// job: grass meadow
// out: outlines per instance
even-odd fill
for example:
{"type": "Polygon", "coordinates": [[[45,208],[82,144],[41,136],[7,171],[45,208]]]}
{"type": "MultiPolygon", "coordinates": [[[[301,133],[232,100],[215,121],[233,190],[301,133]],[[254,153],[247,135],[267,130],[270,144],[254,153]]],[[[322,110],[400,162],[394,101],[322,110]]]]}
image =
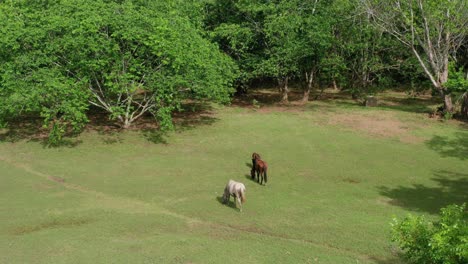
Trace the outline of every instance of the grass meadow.
{"type": "Polygon", "coordinates": [[[303,105],[278,105],[261,103],[259,108],[246,105],[208,106],[179,120],[176,131],[163,135],[152,129],[123,131],[90,129],[72,139],[68,145],[56,148],[46,148],[42,143],[16,131],[1,130],[0,138],[0,263],[362,263],[403,263],[395,246],[390,242],[390,223],[393,217],[401,218],[410,213],[435,217],[440,208],[448,204],[468,202],[468,131],[466,123],[429,118],[427,112],[432,103],[422,99],[408,99],[402,94],[389,94],[378,108],[365,108],[353,102],[339,99],[316,101],[303,105]],[[241,214],[232,201],[226,206],[221,203],[223,188],[230,178],[246,184],[247,200],[241,214]],[[267,186],[261,186],[250,179],[250,156],[255,150],[270,164],[267,186]]]}

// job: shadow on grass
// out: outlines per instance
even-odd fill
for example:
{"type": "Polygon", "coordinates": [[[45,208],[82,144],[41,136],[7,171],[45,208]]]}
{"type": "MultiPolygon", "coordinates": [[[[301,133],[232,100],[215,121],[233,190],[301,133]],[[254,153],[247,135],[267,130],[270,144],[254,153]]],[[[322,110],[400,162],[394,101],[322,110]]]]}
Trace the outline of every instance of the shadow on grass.
{"type": "Polygon", "coordinates": [[[468,132],[456,132],[454,138],[451,138],[443,136],[435,136],[425,143],[431,149],[439,153],[443,157],[454,157],[459,159],[464,160],[468,159],[468,132]]]}
{"type": "Polygon", "coordinates": [[[380,264],[402,264],[407,262],[405,261],[404,260],[404,256],[400,254],[397,254],[400,256],[393,256],[389,258],[385,258],[371,257],[369,258],[373,260],[373,262],[380,264]]]}
{"type": "Polygon", "coordinates": [[[239,210],[238,209],[236,206],[235,201],[236,200],[232,201],[231,197],[227,203],[225,203],[223,202],[223,198],[222,196],[218,196],[217,198],[216,196],[216,199],[221,205],[230,207],[231,208],[235,210],[239,210]]]}
{"type": "Polygon", "coordinates": [[[207,125],[211,125],[220,119],[213,116],[213,107],[207,102],[190,102],[182,104],[180,111],[173,113],[173,120],[177,131],[184,131],[193,129],[197,127],[207,125]]]}
{"type": "Polygon", "coordinates": [[[419,184],[414,184],[411,186],[401,186],[392,189],[385,186],[378,187],[380,194],[389,198],[392,199],[390,204],[406,208],[415,211],[425,212],[433,214],[439,213],[440,209],[450,204],[460,204],[468,201],[468,173],[459,173],[442,170],[434,173],[435,178],[430,179],[439,185],[435,187],[430,187],[419,184]]]}
{"type": "Polygon", "coordinates": [[[255,176],[255,178],[250,177],[252,176],[248,174],[245,174],[244,177],[249,180],[253,182],[258,183],[255,176]]]}
{"type": "MultiPolygon", "coordinates": [[[[290,90],[288,94],[288,103],[281,103],[282,96],[276,86],[272,86],[259,89],[249,89],[248,93],[235,96],[232,101],[232,105],[240,107],[255,107],[254,102],[258,105],[267,107],[278,106],[297,108],[302,108],[304,102],[302,101],[303,97],[303,90],[298,87],[290,87],[290,90]]],[[[322,92],[318,90],[311,91],[309,98],[309,102],[315,101],[332,102],[335,100],[342,100],[350,99],[350,95],[343,92],[334,91],[326,89],[322,92]]]]}
{"type": "Polygon", "coordinates": [[[14,143],[23,140],[38,141],[42,141],[47,139],[48,133],[42,128],[43,122],[42,118],[30,117],[25,117],[20,119],[16,119],[9,122],[8,127],[4,129],[0,129],[0,142],[7,142],[14,143]]]}
{"type": "MultiPolygon", "coordinates": [[[[79,134],[67,133],[64,138],[59,144],[52,146],[48,143],[48,137],[49,131],[43,127],[43,119],[38,116],[25,116],[10,121],[7,129],[0,129],[0,142],[8,142],[13,143],[23,140],[39,142],[45,147],[75,147],[83,142],[74,138],[79,134]]],[[[179,112],[173,113],[173,118],[174,124],[178,131],[183,131],[193,129],[199,126],[210,125],[220,120],[213,116],[213,106],[208,102],[200,102],[188,101],[183,103],[179,112]]],[[[113,144],[122,143],[123,141],[119,134],[124,130],[115,121],[109,119],[108,113],[94,109],[87,114],[90,122],[86,124],[85,131],[95,131],[102,137],[105,144],[113,144]]],[[[136,120],[128,130],[134,130],[141,131],[144,137],[150,142],[157,144],[168,144],[164,133],[160,131],[157,123],[152,115],[147,114],[136,120]]]]}
{"type": "Polygon", "coordinates": [[[101,140],[107,145],[110,145],[119,143],[123,143],[123,141],[120,137],[116,136],[112,137],[106,137],[101,140]]]}
{"type": "Polygon", "coordinates": [[[379,108],[395,110],[414,113],[429,113],[433,112],[432,107],[438,103],[434,98],[414,98],[408,97],[410,98],[386,97],[384,96],[379,103],[379,108]]]}
{"type": "MultiPolygon", "coordinates": [[[[83,143],[83,141],[78,139],[70,139],[66,138],[68,139],[63,139],[59,142],[55,144],[51,144],[45,139],[41,140],[41,145],[45,148],[60,148],[64,147],[73,148],[83,143]]],[[[35,140],[30,140],[33,141],[35,140]]]]}
{"type": "Polygon", "coordinates": [[[181,121],[176,123],[176,130],[180,131],[184,131],[191,130],[200,126],[209,125],[211,125],[218,121],[219,121],[219,119],[211,116],[200,115],[195,117],[185,119],[181,121]]]}
{"type": "Polygon", "coordinates": [[[44,147],[52,148],[61,147],[67,147],[72,148],[77,146],[81,144],[82,140],[76,139],[77,133],[67,133],[66,138],[64,138],[59,142],[55,144],[50,144],[48,140],[49,133],[50,132],[43,128],[43,120],[38,117],[23,117],[12,121],[8,123],[8,128],[0,129],[0,142],[6,142],[13,143],[24,140],[31,142],[36,142],[40,143],[44,147]]]}
{"type": "MultiPolygon", "coordinates": [[[[403,93],[399,93],[387,94],[383,93],[378,95],[378,105],[376,108],[416,113],[432,113],[434,105],[440,104],[437,98],[427,96],[415,97],[409,97],[403,93]]],[[[237,96],[233,98],[233,105],[243,107],[254,107],[254,100],[258,102],[260,105],[269,106],[279,105],[281,98],[281,96],[276,87],[272,86],[264,89],[250,89],[248,93],[237,96]]],[[[329,103],[336,107],[337,106],[341,108],[361,108],[364,106],[363,99],[352,99],[350,92],[330,89],[324,89],[323,91],[317,90],[313,91],[308,102],[317,101],[329,103]]],[[[302,102],[303,91],[298,87],[290,89],[289,96],[289,103],[302,102]]]]}
{"type": "Polygon", "coordinates": [[[152,143],[157,144],[164,144],[164,145],[168,144],[168,143],[165,137],[166,133],[160,130],[153,128],[155,129],[146,129],[142,132],[145,139],[152,143]]]}

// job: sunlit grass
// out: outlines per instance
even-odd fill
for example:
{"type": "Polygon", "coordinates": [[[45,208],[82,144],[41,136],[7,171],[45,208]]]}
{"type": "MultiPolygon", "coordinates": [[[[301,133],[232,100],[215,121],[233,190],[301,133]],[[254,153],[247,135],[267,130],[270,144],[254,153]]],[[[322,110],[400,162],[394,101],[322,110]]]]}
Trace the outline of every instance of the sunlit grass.
{"type": "Polygon", "coordinates": [[[260,108],[219,107],[202,120],[168,135],[128,132],[107,134],[88,132],[78,136],[79,144],[73,147],[45,148],[38,142],[21,141],[0,143],[0,263],[351,263],[400,263],[396,250],[389,240],[389,223],[393,216],[403,216],[410,212],[434,216],[443,205],[468,201],[466,190],[468,179],[466,170],[467,130],[452,124],[441,124],[437,121],[427,120],[414,125],[426,115],[385,108],[366,109],[361,107],[312,102],[308,105],[287,109],[264,106],[260,108]],[[395,119],[406,127],[405,133],[420,139],[406,143],[400,134],[396,135],[366,133],[336,118],[348,114],[365,116],[370,120],[395,119]],[[247,201],[241,214],[232,204],[222,205],[219,198],[229,178],[244,182],[247,188],[247,201]],[[265,187],[249,179],[250,156],[253,151],[261,153],[269,165],[269,182],[265,187]]]}

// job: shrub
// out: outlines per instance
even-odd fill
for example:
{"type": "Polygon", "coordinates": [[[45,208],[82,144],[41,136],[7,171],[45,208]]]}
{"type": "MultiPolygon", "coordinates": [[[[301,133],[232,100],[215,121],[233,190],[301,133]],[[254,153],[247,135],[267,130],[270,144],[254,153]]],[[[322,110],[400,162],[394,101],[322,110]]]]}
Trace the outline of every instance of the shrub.
{"type": "Polygon", "coordinates": [[[413,263],[434,263],[449,264],[468,263],[468,214],[466,210],[466,204],[461,205],[450,205],[441,209],[441,216],[439,221],[432,222],[426,220],[424,216],[416,216],[410,215],[401,221],[394,219],[392,225],[392,241],[396,242],[403,251],[406,258],[413,263]]]}

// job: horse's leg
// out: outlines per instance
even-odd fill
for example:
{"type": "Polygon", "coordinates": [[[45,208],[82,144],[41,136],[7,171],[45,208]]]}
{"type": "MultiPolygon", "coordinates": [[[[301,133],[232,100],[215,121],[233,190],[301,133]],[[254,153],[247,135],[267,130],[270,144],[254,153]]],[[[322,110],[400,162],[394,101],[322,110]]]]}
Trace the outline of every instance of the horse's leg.
{"type": "Polygon", "coordinates": [[[258,177],[258,181],[257,182],[261,184],[262,178],[262,172],[261,169],[258,177]]]}
{"type": "Polygon", "coordinates": [[[252,159],[252,163],[251,176],[252,179],[255,179],[255,174],[256,164],[256,160],[254,159],[252,159]]]}
{"type": "Polygon", "coordinates": [[[227,186],[226,187],[224,191],[223,198],[223,203],[225,204],[229,201],[230,197],[229,190],[227,186]]]}
{"type": "Polygon", "coordinates": [[[239,205],[240,207],[240,212],[242,212],[242,204],[241,200],[239,196],[236,197],[237,204],[236,202],[236,207],[238,202],[239,205]]]}
{"type": "Polygon", "coordinates": [[[257,168],[256,173],[257,171],[257,183],[258,183],[260,179],[261,169],[262,168],[257,168]]]}

